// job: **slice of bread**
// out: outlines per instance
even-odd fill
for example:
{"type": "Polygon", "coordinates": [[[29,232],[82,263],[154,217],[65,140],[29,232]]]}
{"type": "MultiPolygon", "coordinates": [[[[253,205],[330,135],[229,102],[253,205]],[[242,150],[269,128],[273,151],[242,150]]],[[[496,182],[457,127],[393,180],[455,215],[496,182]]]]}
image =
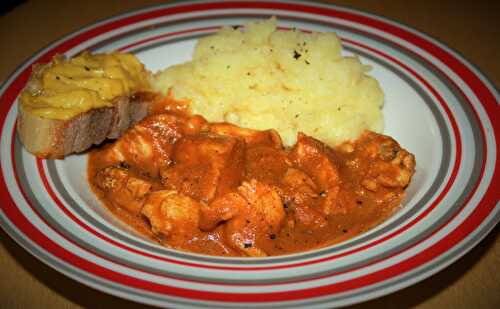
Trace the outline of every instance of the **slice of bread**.
{"type": "Polygon", "coordinates": [[[120,137],[122,133],[135,123],[143,118],[152,110],[151,106],[156,96],[150,90],[151,74],[137,58],[130,54],[115,52],[100,54],[84,52],[72,58],[56,55],[50,63],[34,65],[30,79],[20,97],[18,107],[17,130],[21,142],[28,151],[40,158],[63,158],[67,155],[84,151],[94,145],[98,145],[108,138],[113,139],[120,137]]]}
{"type": "Polygon", "coordinates": [[[114,139],[120,137],[123,132],[136,122],[142,119],[148,114],[155,95],[151,93],[139,93],[130,97],[121,96],[114,99],[112,107],[95,108],[80,114],[68,120],[46,119],[25,111],[20,104],[18,110],[17,131],[23,145],[29,152],[40,158],[60,159],[70,154],[85,151],[93,145],[98,145],[108,138],[114,139]]]}

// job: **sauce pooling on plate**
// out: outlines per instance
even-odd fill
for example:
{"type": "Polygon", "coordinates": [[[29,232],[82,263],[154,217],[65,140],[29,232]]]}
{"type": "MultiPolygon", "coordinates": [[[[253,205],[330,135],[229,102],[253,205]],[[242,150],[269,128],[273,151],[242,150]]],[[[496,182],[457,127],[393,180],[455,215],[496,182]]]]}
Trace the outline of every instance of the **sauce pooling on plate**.
{"type": "Polygon", "coordinates": [[[107,207],[117,216],[143,234],[170,248],[211,255],[232,256],[271,256],[306,251],[342,241],[363,232],[384,220],[397,209],[414,172],[415,163],[414,156],[402,148],[390,137],[367,131],[356,140],[332,148],[309,136],[299,134],[295,146],[288,148],[284,147],[278,134],[274,130],[260,131],[249,130],[225,123],[208,123],[203,117],[186,115],[178,112],[152,115],[137,124],[117,141],[90,153],[88,176],[93,189],[107,207]]]}

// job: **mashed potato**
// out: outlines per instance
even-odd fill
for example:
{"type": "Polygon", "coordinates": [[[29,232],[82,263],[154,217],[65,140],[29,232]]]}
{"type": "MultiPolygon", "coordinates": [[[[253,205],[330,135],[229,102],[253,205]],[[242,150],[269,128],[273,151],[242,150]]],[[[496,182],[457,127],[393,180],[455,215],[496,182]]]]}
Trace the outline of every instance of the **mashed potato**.
{"type": "Polygon", "coordinates": [[[243,29],[224,28],[214,35],[203,38],[197,42],[192,61],[165,69],[156,74],[154,85],[157,91],[171,95],[176,99],[190,102],[193,113],[202,115],[210,121],[226,121],[244,127],[260,130],[274,128],[280,133],[286,146],[295,144],[297,132],[303,132],[333,146],[348,139],[354,139],[365,129],[381,132],[383,128],[381,109],[384,100],[383,93],[376,80],[366,74],[369,68],[361,63],[357,57],[342,57],[341,44],[335,33],[305,33],[297,30],[283,31],[276,29],[275,18],[265,21],[248,23],[243,29]]]}

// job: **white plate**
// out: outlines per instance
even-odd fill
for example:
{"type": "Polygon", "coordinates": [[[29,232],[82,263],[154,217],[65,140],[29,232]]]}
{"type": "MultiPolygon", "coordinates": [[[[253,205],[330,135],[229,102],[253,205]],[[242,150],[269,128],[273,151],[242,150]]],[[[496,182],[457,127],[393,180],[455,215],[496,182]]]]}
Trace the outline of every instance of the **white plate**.
{"type": "Polygon", "coordinates": [[[356,303],[398,290],[430,276],[465,254],[489,232],[500,219],[497,140],[499,132],[499,93],[480,72],[453,51],[425,35],[396,23],[372,15],[334,6],[299,2],[252,1],[246,2],[180,3],[153,7],[105,20],[85,28],[58,41],[36,54],[11,76],[1,90],[1,205],[0,221],[4,230],[29,252],[59,271],[81,282],[106,292],[139,302],[170,307],[297,307],[322,308],[356,303]],[[152,71],[189,59],[196,38],[216,31],[221,25],[240,25],[251,19],[272,17],[278,16],[280,26],[307,30],[336,31],[342,40],[346,54],[359,54],[363,63],[370,64],[386,95],[385,107],[386,133],[394,137],[417,157],[417,171],[401,210],[386,222],[372,230],[353,239],[321,250],[279,257],[255,259],[209,257],[172,251],[142,238],[113,218],[96,200],[89,190],[85,176],[86,155],[76,155],[60,161],[38,160],[24,151],[15,135],[17,98],[29,75],[32,63],[49,61],[56,53],[72,56],[86,49],[98,52],[116,49],[135,53],[152,71]]]}

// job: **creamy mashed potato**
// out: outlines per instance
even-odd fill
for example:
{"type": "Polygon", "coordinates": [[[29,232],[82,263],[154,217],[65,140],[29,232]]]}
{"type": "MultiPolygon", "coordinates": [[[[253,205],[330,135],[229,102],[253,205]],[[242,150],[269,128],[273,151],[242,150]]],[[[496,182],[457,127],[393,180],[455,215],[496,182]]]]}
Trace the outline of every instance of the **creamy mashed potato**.
{"type": "Polygon", "coordinates": [[[195,48],[192,61],[170,67],[155,74],[154,89],[166,95],[170,94],[175,99],[189,102],[193,113],[202,115],[210,121],[226,121],[243,127],[261,130],[273,128],[280,133],[286,146],[295,144],[297,132],[303,132],[331,145],[335,145],[348,139],[354,139],[365,129],[381,132],[383,128],[381,109],[384,98],[383,93],[376,80],[368,75],[369,67],[361,63],[357,57],[345,57],[341,55],[341,44],[335,33],[306,33],[296,30],[276,30],[276,19],[269,20],[249,23],[242,29],[224,28],[214,35],[200,39],[195,48]]]}

